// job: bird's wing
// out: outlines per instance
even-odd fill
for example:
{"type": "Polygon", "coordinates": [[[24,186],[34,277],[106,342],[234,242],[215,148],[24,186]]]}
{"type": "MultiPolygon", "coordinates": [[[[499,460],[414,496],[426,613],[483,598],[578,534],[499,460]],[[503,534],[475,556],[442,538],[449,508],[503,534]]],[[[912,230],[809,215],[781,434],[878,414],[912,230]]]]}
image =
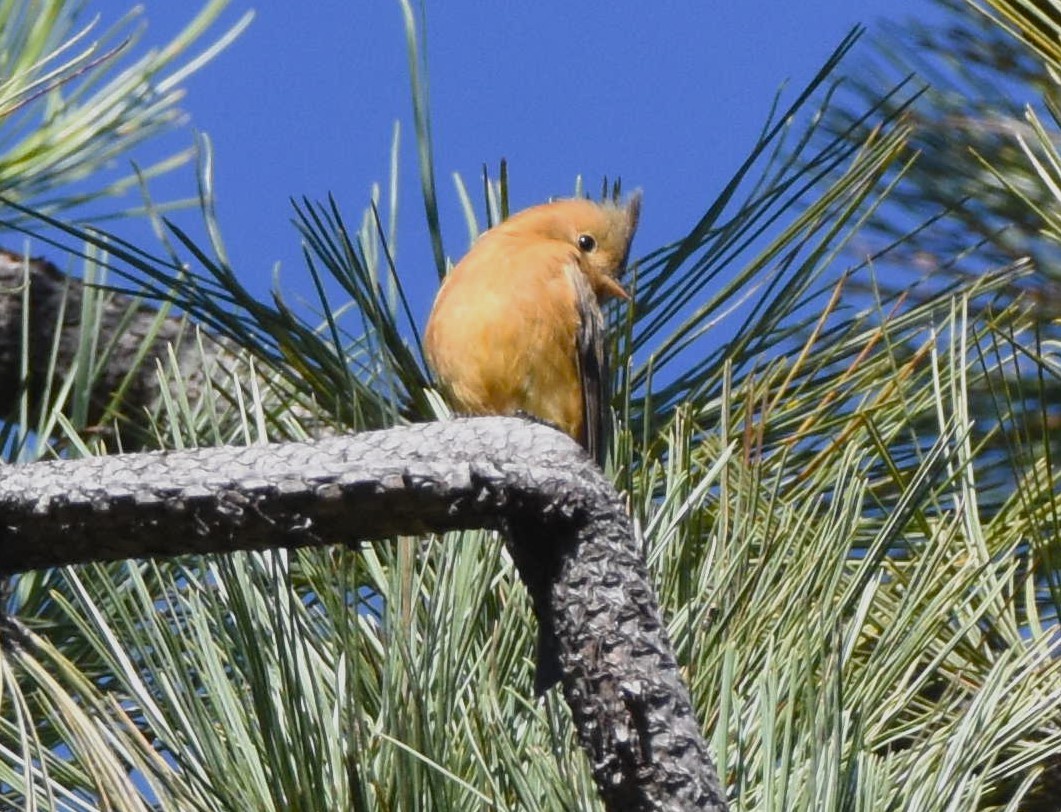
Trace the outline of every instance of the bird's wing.
{"type": "Polygon", "coordinates": [[[576,357],[583,398],[583,415],[581,443],[590,455],[603,467],[611,434],[610,405],[611,398],[610,387],[611,382],[606,347],[606,339],[603,315],[595,295],[585,274],[575,265],[568,265],[566,271],[576,294],[576,305],[579,316],[579,325],[576,337],[576,357]]]}

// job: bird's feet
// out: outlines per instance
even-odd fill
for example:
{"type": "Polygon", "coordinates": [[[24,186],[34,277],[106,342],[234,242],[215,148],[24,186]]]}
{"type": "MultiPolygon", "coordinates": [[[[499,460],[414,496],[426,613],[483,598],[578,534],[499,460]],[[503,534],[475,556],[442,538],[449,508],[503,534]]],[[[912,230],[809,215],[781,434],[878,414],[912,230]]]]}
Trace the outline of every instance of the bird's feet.
{"type": "Polygon", "coordinates": [[[552,428],[564,433],[563,429],[556,424],[524,410],[520,409],[514,412],[512,416],[534,423],[552,428]]]}

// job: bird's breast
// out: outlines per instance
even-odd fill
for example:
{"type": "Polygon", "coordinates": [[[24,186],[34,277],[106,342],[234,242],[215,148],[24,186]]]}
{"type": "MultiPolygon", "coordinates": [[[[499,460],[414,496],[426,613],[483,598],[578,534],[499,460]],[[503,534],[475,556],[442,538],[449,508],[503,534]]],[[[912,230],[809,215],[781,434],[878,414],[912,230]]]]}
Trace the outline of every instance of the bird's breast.
{"type": "Polygon", "coordinates": [[[554,424],[577,439],[582,427],[582,394],[575,353],[579,319],[574,292],[564,270],[565,257],[529,258],[524,268],[510,258],[501,267],[477,264],[455,268],[440,292],[424,337],[429,361],[457,409],[470,414],[508,414],[526,412],[554,424]]]}

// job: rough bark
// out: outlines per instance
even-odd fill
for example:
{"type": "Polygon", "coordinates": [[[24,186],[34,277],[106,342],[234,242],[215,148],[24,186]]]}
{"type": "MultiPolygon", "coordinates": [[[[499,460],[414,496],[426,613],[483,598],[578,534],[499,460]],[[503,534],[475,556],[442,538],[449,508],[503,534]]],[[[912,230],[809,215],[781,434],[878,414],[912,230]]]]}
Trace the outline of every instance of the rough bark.
{"type": "Polygon", "coordinates": [[[540,621],[554,630],[566,695],[605,804],[612,810],[722,810],[726,804],[660,618],[644,562],[620,498],[598,469],[570,439],[551,428],[511,418],[485,418],[428,424],[304,443],[124,455],[0,468],[0,573],[120,558],[301,546],[473,527],[504,528],[518,560],[547,560],[550,576],[528,582],[540,621]]]}
{"type": "Polygon", "coordinates": [[[144,410],[153,411],[159,404],[161,389],[156,369],[157,362],[167,363],[171,347],[184,385],[193,400],[211,372],[235,364],[236,354],[206,334],[197,340],[186,319],[167,315],[131,296],[104,290],[94,291],[93,318],[85,319],[86,287],[80,280],[68,277],[43,258],[29,258],[0,249],[0,419],[13,417],[22,393],[27,392],[31,414],[40,410],[46,396],[56,397],[64,377],[72,373],[79,355],[92,358],[95,370],[81,370],[90,384],[89,407],[86,417],[88,426],[113,418],[122,423],[124,444],[136,446],[150,438],[142,433],[144,410]],[[106,414],[114,394],[122,389],[121,413],[106,414]],[[24,343],[28,352],[25,376],[20,368],[24,343]],[[84,343],[96,348],[96,352],[82,353],[84,343]],[[91,323],[98,331],[84,328],[91,323]]]}

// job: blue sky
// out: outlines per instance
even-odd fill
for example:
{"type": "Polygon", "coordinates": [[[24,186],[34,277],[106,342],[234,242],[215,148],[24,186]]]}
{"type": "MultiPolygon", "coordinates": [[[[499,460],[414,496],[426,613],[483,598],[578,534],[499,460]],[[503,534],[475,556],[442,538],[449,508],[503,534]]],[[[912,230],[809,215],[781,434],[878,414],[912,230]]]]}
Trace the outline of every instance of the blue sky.
{"type": "MultiPolygon", "coordinates": [[[[457,260],[469,246],[451,176],[459,171],[476,193],[481,166],[509,160],[513,209],[571,192],[577,173],[595,190],[605,174],[644,191],[644,210],[635,255],[678,237],[701,216],[753,145],[777,91],[787,81],[790,97],[810,78],[854,24],[865,23],[872,33],[879,21],[938,15],[931,0],[855,0],[635,3],[481,3],[428,1],[426,11],[435,157],[449,255],[457,260]]],[[[402,122],[402,148],[398,264],[422,320],[437,285],[423,229],[402,18],[397,0],[232,3],[222,18],[230,23],[251,7],[257,14],[249,29],[211,64],[188,80],[185,105],[195,129],[208,133],[215,148],[215,189],[221,225],[233,266],[255,291],[266,293],[276,261],[281,263],[280,286],[290,293],[308,289],[297,234],[291,224],[290,197],[336,195],[349,223],[358,223],[373,183],[385,181],[395,120],[402,122]]],[[[148,26],[139,47],[160,44],[174,34],[192,14],[195,4],[146,0],[144,13],[148,26]]],[[[132,6],[127,0],[87,0],[85,9],[110,24],[132,6]]],[[[194,191],[193,173],[186,171],[152,188],[160,200],[194,191]]],[[[136,154],[138,161],[190,143],[193,131],[187,128],[164,143],[136,154]]],[[[147,232],[127,225],[120,230],[150,242],[147,232]]],[[[196,222],[189,212],[179,217],[183,225],[196,222]]]]}

